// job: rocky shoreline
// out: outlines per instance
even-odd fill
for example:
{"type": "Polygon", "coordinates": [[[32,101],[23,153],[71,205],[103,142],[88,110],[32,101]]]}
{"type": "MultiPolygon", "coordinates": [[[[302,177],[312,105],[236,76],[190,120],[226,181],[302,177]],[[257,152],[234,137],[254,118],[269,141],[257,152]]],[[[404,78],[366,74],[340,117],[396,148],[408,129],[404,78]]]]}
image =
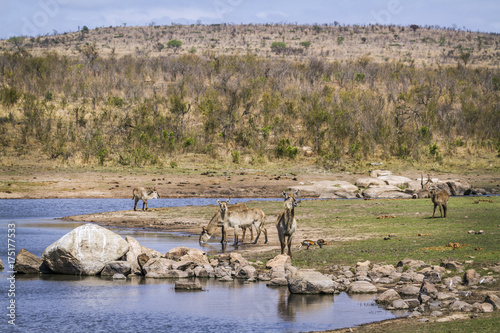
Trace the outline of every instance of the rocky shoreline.
{"type": "Polygon", "coordinates": [[[200,290],[201,286],[197,281],[189,278],[212,278],[222,282],[230,282],[236,279],[243,279],[250,283],[264,280],[269,287],[286,286],[291,293],[306,294],[333,294],[343,292],[350,294],[364,293],[373,295],[376,302],[387,310],[406,310],[408,318],[417,318],[421,321],[430,321],[458,313],[489,313],[500,309],[500,291],[487,289],[500,278],[500,265],[491,267],[482,274],[472,269],[465,271],[462,263],[446,259],[438,266],[427,264],[420,260],[404,259],[394,265],[379,265],[369,261],[359,262],[354,266],[334,266],[330,275],[311,269],[299,269],[293,266],[289,256],[279,255],[265,263],[260,262],[250,263],[241,254],[233,252],[209,257],[203,250],[177,247],[164,254],[141,245],[132,237],[128,236],[124,239],[111,231],[93,224],[88,224],[76,228],[48,247],[40,258],[23,249],[17,254],[15,268],[18,274],[49,274],[98,275],[115,279],[127,279],[141,277],[159,279],[176,278],[176,289],[200,290]]]}

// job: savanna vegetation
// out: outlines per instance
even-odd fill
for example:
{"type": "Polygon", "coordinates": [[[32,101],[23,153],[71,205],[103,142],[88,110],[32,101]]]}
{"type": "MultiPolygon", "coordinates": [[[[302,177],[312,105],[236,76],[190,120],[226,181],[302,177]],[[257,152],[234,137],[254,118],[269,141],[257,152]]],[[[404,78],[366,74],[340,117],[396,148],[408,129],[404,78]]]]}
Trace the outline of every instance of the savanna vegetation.
{"type": "Polygon", "coordinates": [[[499,39],[497,35],[439,29],[384,26],[353,27],[280,25],[276,26],[157,26],[152,24],[148,27],[83,29],[76,33],[32,38],[15,37],[1,43],[0,64],[0,143],[3,164],[10,164],[32,154],[70,165],[106,165],[121,166],[168,165],[174,167],[178,157],[187,153],[235,164],[264,165],[270,161],[302,160],[301,147],[311,147],[314,156],[307,160],[327,169],[369,161],[394,159],[409,163],[422,160],[461,167],[465,165],[497,168],[500,151],[500,71],[498,67],[499,39]],[[242,38],[247,42],[243,50],[230,46],[242,38]],[[354,57],[345,57],[347,50],[357,50],[354,57]],[[390,46],[394,39],[407,46],[390,46]],[[392,51],[393,47],[404,47],[406,52],[392,51]],[[412,56],[412,49],[419,56],[416,61],[412,56]]]}

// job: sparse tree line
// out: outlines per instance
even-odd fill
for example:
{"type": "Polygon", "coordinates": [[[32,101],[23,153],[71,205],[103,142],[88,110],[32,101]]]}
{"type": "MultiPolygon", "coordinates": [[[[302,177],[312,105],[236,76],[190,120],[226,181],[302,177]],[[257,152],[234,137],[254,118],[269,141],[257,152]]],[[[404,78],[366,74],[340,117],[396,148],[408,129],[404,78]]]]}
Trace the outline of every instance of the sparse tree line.
{"type": "Polygon", "coordinates": [[[233,162],[263,163],[267,160],[299,158],[298,147],[311,146],[318,162],[326,167],[333,167],[349,161],[384,158],[388,156],[410,160],[424,158],[439,160],[445,154],[453,155],[455,147],[467,145],[481,149],[495,150],[500,148],[500,71],[494,68],[457,66],[416,67],[411,63],[400,61],[376,63],[368,55],[346,62],[331,62],[312,57],[304,61],[264,58],[253,55],[227,56],[206,52],[202,55],[188,54],[173,56],[100,56],[91,44],[77,57],[67,57],[50,51],[41,57],[19,52],[5,52],[0,55],[0,142],[2,153],[22,155],[40,149],[47,158],[71,161],[78,159],[85,163],[116,164],[137,166],[164,163],[185,152],[205,154],[213,158],[231,157],[233,162]]]}

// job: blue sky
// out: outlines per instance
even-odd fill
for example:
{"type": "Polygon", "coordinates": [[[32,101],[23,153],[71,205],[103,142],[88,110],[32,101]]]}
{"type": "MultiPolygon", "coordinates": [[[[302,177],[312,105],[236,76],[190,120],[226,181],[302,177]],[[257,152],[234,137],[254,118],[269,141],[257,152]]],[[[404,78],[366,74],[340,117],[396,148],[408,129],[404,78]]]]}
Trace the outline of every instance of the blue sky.
{"type": "Polygon", "coordinates": [[[4,0],[0,2],[0,39],[15,36],[33,36],[76,31],[85,25],[89,28],[124,25],[131,26],[147,25],[153,22],[160,25],[176,23],[189,24],[200,22],[204,24],[221,23],[282,23],[317,24],[338,22],[346,25],[361,24],[438,25],[442,27],[453,27],[475,31],[500,33],[500,1],[496,0],[373,0],[313,0],[305,1],[281,0],[273,1],[253,0],[181,0],[175,1],[163,0],[34,0],[8,1],[4,0]]]}

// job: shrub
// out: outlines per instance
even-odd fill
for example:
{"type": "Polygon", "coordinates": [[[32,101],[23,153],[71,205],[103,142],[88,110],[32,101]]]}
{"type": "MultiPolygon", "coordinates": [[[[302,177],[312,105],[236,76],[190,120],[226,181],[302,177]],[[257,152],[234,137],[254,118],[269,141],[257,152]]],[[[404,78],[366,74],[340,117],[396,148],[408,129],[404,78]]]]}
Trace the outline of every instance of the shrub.
{"type": "Polygon", "coordinates": [[[236,164],[239,164],[240,160],[239,161],[240,155],[240,153],[236,150],[231,153],[232,158],[232,162],[236,164]]]}
{"type": "Polygon", "coordinates": [[[271,45],[271,50],[277,54],[279,55],[279,54],[283,53],[286,48],[286,44],[283,42],[273,42],[271,45]]]}

